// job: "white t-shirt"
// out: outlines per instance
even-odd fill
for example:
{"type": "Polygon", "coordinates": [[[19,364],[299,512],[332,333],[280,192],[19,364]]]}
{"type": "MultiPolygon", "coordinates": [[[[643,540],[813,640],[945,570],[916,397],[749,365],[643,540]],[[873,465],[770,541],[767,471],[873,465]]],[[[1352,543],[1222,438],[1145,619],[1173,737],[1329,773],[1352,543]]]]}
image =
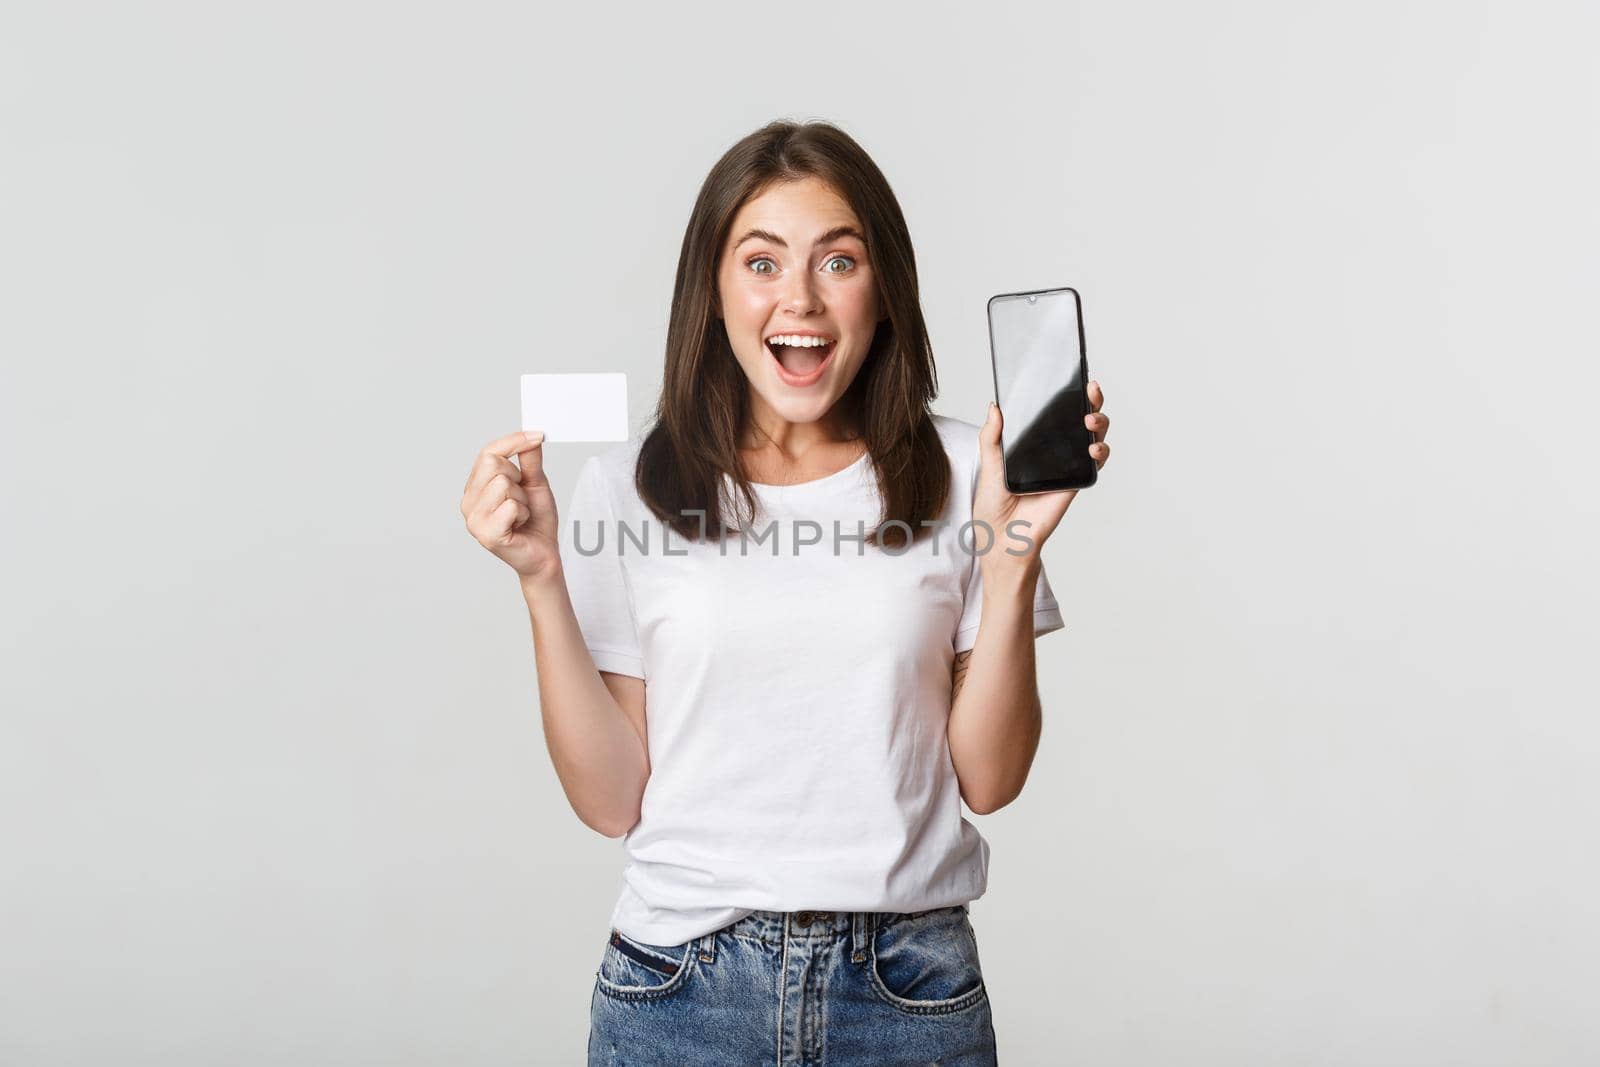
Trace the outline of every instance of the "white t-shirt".
{"type": "MultiPolygon", "coordinates": [[[[610,924],[645,943],[675,945],[721,928],[759,909],[911,912],[968,903],[986,891],[989,845],[965,816],[946,737],[954,655],[975,645],[981,608],[980,554],[991,541],[985,529],[968,524],[979,465],[977,425],[936,414],[934,420],[953,466],[951,500],[931,539],[889,551],[859,541],[879,519],[880,502],[868,456],[828,477],[790,486],[754,486],[761,508],[745,538],[732,534],[724,546],[688,541],[650,513],[632,486],[641,435],[587,459],[560,520],[564,571],[578,622],[597,669],[645,678],[649,774],[639,820],[622,839],[628,860],[610,924]]],[[[1059,608],[1041,568],[1033,602],[1035,636],[1064,627],[1059,608]]],[[[1022,547],[1002,528],[987,551],[1022,547]]]]}

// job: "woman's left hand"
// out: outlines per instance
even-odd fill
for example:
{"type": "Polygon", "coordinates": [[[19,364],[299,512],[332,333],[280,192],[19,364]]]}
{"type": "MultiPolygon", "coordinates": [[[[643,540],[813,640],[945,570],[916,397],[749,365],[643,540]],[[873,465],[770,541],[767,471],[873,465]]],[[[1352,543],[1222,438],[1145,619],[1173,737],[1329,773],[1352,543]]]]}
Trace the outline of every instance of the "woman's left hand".
{"type": "MultiPolygon", "coordinates": [[[[1021,495],[1011,493],[1005,485],[1003,452],[1001,446],[1002,414],[997,404],[992,404],[979,436],[981,468],[973,511],[974,520],[988,524],[993,536],[991,548],[979,558],[986,565],[1027,565],[1037,562],[1040,547],[1057,526],[1079,491],[1067,490],[1021,495]],[[1016,550],[1023,537],[1033,542],[1025,555],[1011,555],[1007,550],[1016,550]],[[1026,522],[1014,534],[1008,530],[1008,524],[1019,520],[1026,522]]],[[[1099,471],[1107,461],[1110,450],[1104,439],[1109,429],[1109,417],[1101,413],[1103,394],[1097,382],[1091,380],[1087,387],[1092,412],[1085,416],[1085,425],[1093,434],[1089,452],[1099,471]]],[[[985,535],[974,532],[974,551],[979,551],[979,539],[985,535]]]]}

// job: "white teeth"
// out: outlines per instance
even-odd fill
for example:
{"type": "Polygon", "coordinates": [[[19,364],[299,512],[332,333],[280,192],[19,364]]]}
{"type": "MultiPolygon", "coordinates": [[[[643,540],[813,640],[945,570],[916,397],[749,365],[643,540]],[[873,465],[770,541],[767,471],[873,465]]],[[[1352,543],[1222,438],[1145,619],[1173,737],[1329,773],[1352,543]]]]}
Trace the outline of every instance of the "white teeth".
{"type": "Polygon", "coordinates": [[[809,336],[787,335],[775,335],[767,339],[768,344],[779,344],[794,347],[820,347],[832,343],[832,339],[809,336]]]}

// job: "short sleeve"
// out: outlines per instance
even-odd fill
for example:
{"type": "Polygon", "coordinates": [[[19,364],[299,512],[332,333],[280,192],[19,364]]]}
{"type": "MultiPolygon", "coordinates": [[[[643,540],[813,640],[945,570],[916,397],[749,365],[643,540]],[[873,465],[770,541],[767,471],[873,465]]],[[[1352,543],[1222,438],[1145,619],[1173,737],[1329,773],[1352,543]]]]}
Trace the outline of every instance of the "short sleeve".
{"type": "MultiPolygon", "coordinates": [[[[982,569],[978,555],[971,555],[971,571],[966,581],[963,610],[954,638],[954,650],[958,653],[974,648],[979,630],[982,606],[982,569]]],[[[1041,561],[1033,602],[1034,638],[1064,628],[1064,621],[1041,561]]]]}
{"type": "Polygon", "coordinates": [[[590,457],[581,469],[568,506],[560,515],[559,545],[569,597],[586,644],[598,670],[646,678],[634,611],[623,560],[618,551],[618,526],[599,456],[590,457]]]}

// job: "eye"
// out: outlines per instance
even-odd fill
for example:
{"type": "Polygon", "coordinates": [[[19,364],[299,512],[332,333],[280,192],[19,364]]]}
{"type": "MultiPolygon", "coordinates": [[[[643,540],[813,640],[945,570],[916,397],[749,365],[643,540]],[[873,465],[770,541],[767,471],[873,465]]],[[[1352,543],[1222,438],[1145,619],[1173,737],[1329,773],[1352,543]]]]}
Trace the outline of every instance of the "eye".
{"type": "MultiPolygon", "coordinates": [[[[854,261],[853,257],[845,256],[840,255],[840,256],[831,257],[828,263],[830,264],[837,261],[844,261],[854,265],[854,261]]],[[[826,271],[830,273],[843,273],[840,271],[826,271]]]]}
{"type": "MultiPolygon", "coordinates": [[[[759,256],[747,261],[747,266],[753,268],[756,263],[763,262],[772,263],[774,262],[769,256],[759,256]]],[[[758,271],[753,271],[758,274],[767,273],[773,273],[770,271],[758,271]]]]}

